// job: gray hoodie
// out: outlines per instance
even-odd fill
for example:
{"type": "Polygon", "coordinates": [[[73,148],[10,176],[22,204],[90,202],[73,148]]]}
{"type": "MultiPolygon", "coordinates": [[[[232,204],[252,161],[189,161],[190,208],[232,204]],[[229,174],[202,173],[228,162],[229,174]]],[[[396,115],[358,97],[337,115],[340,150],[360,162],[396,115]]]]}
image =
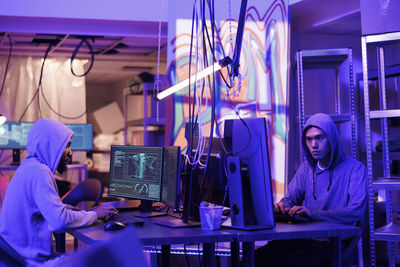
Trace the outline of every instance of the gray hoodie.
{"type": "Polygon", "coordinates": [[[355,225],[361,220],[364,214],[367,202],[367,180],[368,182],[367,170],[363,164],[345,154],[335,125],[329,116],[325,114],[319,113],[310,117],[303,130],[302,137],[302,145],[305,152],[306,160],[300,166],[289,185],[288,190],[281,202],[290,207],[295,205],[304,206],[311,211],[313,220],[321,220],[339,223],[355,225]],[[327,135],[331,148],[331,153],[330,162],[326,170],[322,170],[317,167],[317,162],[310,153],[305,141],[305,134],[310,127],[318,127],[327,135]]]}
{"type": "Polygon", "coordinates": [[[43,262],[52,254],[51,243],[51,237],[52,231],[67,229],[91,224],[97,220],[97,214],[93,211],[73,211],[70,206],[63,204],[60,199],[56,183],[53,175],[56,170],[61,157],[73,133],[63,124],[51,119],[39,119],[32,127],[28,133],[27,146],[28,155],[18,168],[9,183],[0,214],[0,235],[15,249],[30,262],[35,261],[43,262]]]}

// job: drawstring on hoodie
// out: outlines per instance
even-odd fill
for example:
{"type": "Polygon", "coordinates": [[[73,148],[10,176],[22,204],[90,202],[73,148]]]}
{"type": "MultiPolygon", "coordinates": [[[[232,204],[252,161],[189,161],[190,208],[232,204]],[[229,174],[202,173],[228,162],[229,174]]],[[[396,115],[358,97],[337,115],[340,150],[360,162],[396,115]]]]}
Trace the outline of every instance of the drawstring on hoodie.
{"type": "MultiPolygon", "coordinates": [[[[315,172],[315,168],[313,171],[313,196],[314,200],[317,200],[316,194],[315,189],[316,191],[316,183],[315,172]]],[[[332,170],[328,170],[329,172],[329,184],[327,188],[327,191],[329,191],[331,187],[332,183],[332,182],[333,171],[332,170]]]]}

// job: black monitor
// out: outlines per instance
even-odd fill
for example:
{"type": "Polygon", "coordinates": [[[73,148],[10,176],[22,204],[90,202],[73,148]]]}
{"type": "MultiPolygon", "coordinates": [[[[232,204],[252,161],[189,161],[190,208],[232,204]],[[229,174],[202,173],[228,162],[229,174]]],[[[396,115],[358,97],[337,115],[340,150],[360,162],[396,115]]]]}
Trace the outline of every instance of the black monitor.
{"type": "Polygon", "coordinates": [[[110,165],[108,195],[111,196],[142,200],[141,201],[141,211],[144,213],[151,213],[152,203],[161,201],[162,187],[163,161],[164,147],[117,145],[111,145],[110,161],[110,165]]]}
{"type": "Polygon", "coordinates": [[[162,185],[162,202],[166,204],[169,208],[175,211],[179,211],[180,193],[180,181],[181,159],[181,151],[179,146],[169,146],[164,148],[163,168],[162,185]]]}
{"type": "Polygon", "coordinates": [[[226,164],[226,169],[228,180],[232,227],[247,230],[267,228],[273,228],[275,225],[275,221],[273,209],[273,196],[267,133],[266,123],[264,118],[247,118],[249,119],[226,120],[224,130],[224,140],[232,153],[233,157],[227,157],[226,164]]]}

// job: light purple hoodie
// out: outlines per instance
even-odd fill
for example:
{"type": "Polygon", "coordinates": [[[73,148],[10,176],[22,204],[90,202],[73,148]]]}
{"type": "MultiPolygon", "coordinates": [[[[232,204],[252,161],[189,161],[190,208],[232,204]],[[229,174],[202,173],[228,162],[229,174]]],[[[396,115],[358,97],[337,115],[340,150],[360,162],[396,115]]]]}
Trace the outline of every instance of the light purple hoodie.
{"type": "Polygon", "coordinates": [[[303,205],[311,211],[313,220],[320,220],[353,225],[357,224],[362,218],[364,214],[367,202],[367,182],[368,180],[367,171],[364,165],[358,161],[348,156],[344,153],[336,127],[334,123],[328,115],[319,113],[310,117],[305,126],[302,135],[302,145],[305,152],[306,160],[300,166],[289,185],[288,190],[284,197],[281,201],[290,207],[296,205],[303,205]],[[331,148],[331,155],[330,162],[326,170],[322,170],[317,167],[317,161],[312,156],[305,142],[305,134],[310,127],[318,127],[327,135],[331,148]]]}
{"type": "Polygon", "coordinates": [[[57,186],[53,175],[56,170],[61,157],[73,133],[63,124],[51,119],[39,119],[32,127],[28,133],[27,146],[28,155],[18,168],[9,183],[0,214],[0,235],[15,249],[29,261],[43,261],[52,254],[51,241],[51,233],[55,231],[89,225],[97,220],[97,214],[92,211],[73,211],[69,206],[62,203],[58,193],[57,186]]]}

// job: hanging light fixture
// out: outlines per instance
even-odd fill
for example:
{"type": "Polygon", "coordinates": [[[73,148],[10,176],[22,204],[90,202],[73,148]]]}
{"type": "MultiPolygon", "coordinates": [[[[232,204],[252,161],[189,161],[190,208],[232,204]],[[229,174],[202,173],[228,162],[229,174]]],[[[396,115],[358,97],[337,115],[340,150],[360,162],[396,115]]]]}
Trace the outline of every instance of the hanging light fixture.
{"type": "Polygon", "coordinates": [[[166,97],[179,91],[196,82],[212,74],[217,71],[221,70],[222,66],[218,63],[215,63],[215,64],[208,67],[209,68],[204,69],[196,74],[191,76],[190,79],[188,78],[169,88],[157,94],[157,100],[161,100],[166,97]]]}

